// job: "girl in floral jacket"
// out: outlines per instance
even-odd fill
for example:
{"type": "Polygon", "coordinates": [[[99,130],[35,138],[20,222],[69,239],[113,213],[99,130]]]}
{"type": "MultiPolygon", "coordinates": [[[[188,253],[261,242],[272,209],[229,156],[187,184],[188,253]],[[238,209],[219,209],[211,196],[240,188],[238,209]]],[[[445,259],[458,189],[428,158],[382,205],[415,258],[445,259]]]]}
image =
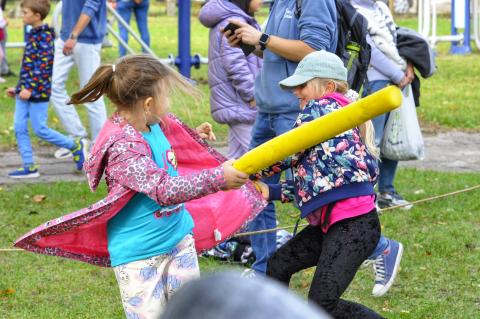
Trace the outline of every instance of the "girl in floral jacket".
{"type": "MultiPolygon", "coordinates": [[[[240,188],[247,180],[249,176],[234,169],[230,160],[219,166],[222,159],[216,153],[201,145],[200,138],[191,129],[179,130],[180,122],[171,115],[167,116],[169,93],[173,88],[196,94],[191,85],[177,73],[150,56],[144,55],[129,55],[119,60],[116,64],[100,66],[85,87],[73,95],[70,103],[81,104],[98,100],[104,93],[118,108],[102,129],[89,158],[84,167],[91,189],[95,190],[104,174],[109,194],[106,198],[83,210],[58,218],[38,227],[18,240],[15,245],[35,252],[72,258],[98,265],[113,267],[120,289],[123,306],[128,318],[159,318],[165,302],[186,281],[199,276],[199,270],[192,232],[205,236],[214,237],[213,231],[207,231],[208,225],[215,224],[215,238],[220,242],[222,233],[228,235],[221,221],[214,218],[214,210],[218,207],[226,214],[235,214],[228,223],[236,222],[242,214],[258,213],[265,205],[252,191],[253,185],[231,192],[224,192],[225,196],[212,198],[202,202],[191,201],[219,191],[240,188]],[[194,224],[190,210],[201,212],[204,217],[194,224]],[[189,169],[178,167],[183,161],[191,164],[189,169]],[[193,142],[183,145],[193,135],[193,142]]],[[[201,131],[208,134],[211,128],[207,125],[201,131]]],[[[243,223],[249,215],[243,215],[243,223]]]]}
{"type": "MultiPolygon", "coordinates": [[[[290,193],[287,184],[263,186],[265,195],[269,194],[269,199],[281,199],[286,202],[293,194],[296,202],[301,211],[301,217],[308,219],[309,225],[273,254],[267,265],[267,275],[277,279],[288,285],[292,275],[300,270],[316,266],[308,298],[317,303],[335,318],[380,318],[378,314],[363,306],[340,298],[354,277],[357,270],[362,263],[373,251],[380,237],[380,225],[375,206],[374,183],[377,177],[376,150],[374,146],[372,125],[369,121],[360,127],[349,130],[302,152],[260,173],[258,177],[277,173],[281,170],[292,168],[294,177],[294,194],[290,193]]],[[[283,88],[292,89],[300,102],[301,112],[296,121],[296,127],[341,108],[351,102],[345,95],[348,89],[347,80],[347,71],[342,62],[336,55],[325,51],[316,51],[306,56],[299,64],[293,75],[279,82],[283,88]]]]}

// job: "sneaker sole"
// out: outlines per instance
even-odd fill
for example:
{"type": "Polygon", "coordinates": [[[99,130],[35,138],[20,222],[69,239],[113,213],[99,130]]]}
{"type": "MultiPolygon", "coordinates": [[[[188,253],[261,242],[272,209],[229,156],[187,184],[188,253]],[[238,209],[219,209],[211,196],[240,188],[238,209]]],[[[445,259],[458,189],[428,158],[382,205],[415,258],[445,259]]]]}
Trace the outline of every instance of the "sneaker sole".
{"type": "Polygon", "coordinates": [[[36,173],[26,175],[22,175],[12,176],[9,175],[10,178],[19,179],[37,178],[41,175],[38,172],[36,173]]]}
{"type": "Polygon", "coordinates": [[[376,297],[380,297],[384,295],[391,287],[396,278],[399,268],[403,253],[403,246],[400,242],[399,245],[399,249],[396,261],[394,267],[392,275],[390,279],[382,289],[374,293],[372,291],[372,295],[376,297]]]}
{"type": "Polygon", "coordinates": [[[54,156],[57,159],[65,159],[72,158],[73,156],[72,152],[66,149],[59,149],[55,151],[54,156]]]}
{"type": "Polygon", "coordinates": [[[403,206],[393,205],[387,204],[380,202],[379,201],[376,205],[377,210],[379,209],[381,210],[393,207],[403,210],[410,210],[412,207],[413,209],[413,204],[411,204],[403,206]]]}
{"type": "MultiPolygon", "coordinates": [[[[89,147],[90,145],[88,140],[86,139],[82,139],[83,147],[83,151],[82,151],[84,158],[84,165],[86,161],[87,161],[89,153],[89,147]]],[[[83,171],[83,164],[82,167],[79,171],[83,171]]]]}
{"type": "Polygon", "coordinates": [[[84,145],[83,153],[84,157],[85,162],[88,159],[90,144],[88,140],[86,139],[82,139],[82,141],[84,145]]]}

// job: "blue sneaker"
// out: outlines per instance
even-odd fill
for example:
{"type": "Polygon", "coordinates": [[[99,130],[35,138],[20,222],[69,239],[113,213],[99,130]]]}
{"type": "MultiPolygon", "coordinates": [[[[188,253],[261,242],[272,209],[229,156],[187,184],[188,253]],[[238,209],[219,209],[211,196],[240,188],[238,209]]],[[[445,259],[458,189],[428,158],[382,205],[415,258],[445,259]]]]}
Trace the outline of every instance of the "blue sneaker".
{"type": "Polygon", "coordinates": [[[382,254],[378,256],[373,265],[375,273],[375,284],[372,292],[373,296],[379,297],[384,295],[388,291],[392,285],[396,277],[399,267],[403,252],[403,245],[400,243],[390,239],[388,239],[389,244],[382,254]]]}
{"type": "Polygon", "coordinates": [[[81,171],[83,169],[83,165],[88,155],[88,141],[85,139],[80,138],[75,140],[76,146],[72,151],[73,157],[73,159],[76,164],[76,166],[77,170],[81,171]]]}
{"type": "Polygon", "coordinates": [[[23,179],[24,178],[36,178],[40,176],[37,165],[31,165],[29,166],[25,166],[17,169],[7,174],[11,178],[23,179]]]}

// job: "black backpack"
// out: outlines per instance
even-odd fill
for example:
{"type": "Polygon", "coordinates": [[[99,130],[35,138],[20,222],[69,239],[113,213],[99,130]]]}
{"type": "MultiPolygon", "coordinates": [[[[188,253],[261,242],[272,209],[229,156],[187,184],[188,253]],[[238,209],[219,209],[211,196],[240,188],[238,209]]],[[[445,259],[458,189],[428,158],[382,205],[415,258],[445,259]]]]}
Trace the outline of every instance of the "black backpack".
{"type": "MultiPolygon", "coordinates": [[[[371,48],[366,39],[368,32],[367,28],[368,24],[367,20],[352,6],[348,0],[335,0],[337,12],[337,27],[338,33],[337,46],[335,54],[341,58],[348,71],[348,83],[350,88],[359,92],[366,78],[366,75],[370,61],[371,52],[371,48]]],[[[302,0],[296,0],[296,10],[295,14],[298,20],[301,14],[302,0]]]]}

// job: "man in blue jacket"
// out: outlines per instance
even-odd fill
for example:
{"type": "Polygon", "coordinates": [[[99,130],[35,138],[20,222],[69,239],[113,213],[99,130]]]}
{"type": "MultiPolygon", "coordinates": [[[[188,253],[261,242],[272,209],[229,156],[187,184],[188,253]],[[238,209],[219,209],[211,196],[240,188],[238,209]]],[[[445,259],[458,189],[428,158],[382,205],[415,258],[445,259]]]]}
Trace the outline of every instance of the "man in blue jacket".
{"type": "MultiPolygon", "coordinates": [[[[228,31],[225,35],[229,38],[230,45],[237,45],[241,42],[257,46],[256,54],[263,57],[263,67],[255,82],[255,95],[258,112],[252,132],[251,149],[291,129],[300,111],[299,102],[293,93],[283,90],[279,87],[278,82],[292,75],[301,59],[309,53],[319,50],[335,52],[337,41],[335,0],[303,0],[300,17],[296,18],[296,0],[275,0],[264,33],[240,21],[232,21],[240,26],[232,36],[228,31]]],[[[251,236],[251,241],[256,260],[252,267],[255,272],[266,274],[266,263],[269,257],[276,249],[276,235],[274,231],[269,233],[251,236]]],[[[249,225],[249,231],[269,229],[276,227],[276,217],[274,204],[270,203],[249,225]]],[[[276,175],[266,180],[267,183],[278,183],[280,176],[276,175]]]]}
{"type": "MultiPolygon", "coordinates": [[[[66,89],[66,83],[69,73],[74,65],[77,66],[81,88],[85,85],[100,64],[100,53],[102,41],[106,33],[106,0],[62,0],[62,23],[60,35],[55,42],[55,51],[52,82],[52,91],[51,100],[62,124],[67,133],[73,137],[86,138],[88,135],[82,123],[74,106],[65,104],[69,99],[66,89]]],[[[97,101],[86,104],[90,125],[92,142],[96,138],[106,119],[106,111],[104,102],[102,98],[97,101]]],[[[70,155],[69,151],[61,150],[56,152],[56,157],[65,157],[70,155]]]]}

